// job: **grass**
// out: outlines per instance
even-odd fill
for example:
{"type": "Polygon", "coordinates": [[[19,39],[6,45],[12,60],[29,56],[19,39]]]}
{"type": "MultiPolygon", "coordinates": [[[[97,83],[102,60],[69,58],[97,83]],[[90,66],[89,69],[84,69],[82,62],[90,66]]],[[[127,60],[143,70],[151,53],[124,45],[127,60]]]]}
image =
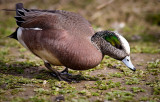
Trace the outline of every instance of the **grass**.
{"type": "Polygon", "coordinates": [[[131,77],[124,80],[126,81],[125,84],[130,85],[135,84],[139,84],[140,83],[139,79],[134,77],[131,77]]]}
{"type": "MultiPolygon", "coordinates": [[[[119,100],[123,102],[127,101],[128,100],[134,100],[132,101],[138,100],[134,98],[138,95],[136,94],[147,93],[146,89],[142,89],[141,87],[134,87],[129,85],[146,85],[150,90],[154,90],[151,96],[146,98],[147,97],[141,97],[137,99],[140,100],[146,100],[157,101],[159,98],[159,89],[160,91],[158,78],[155,77],[154,82],[145,82],[144,83],[143,78],[148,76],[145,72],[141,70],[137,70],[136,74],[131,72],[132,73],[125,74],[124,72],[120,72],[105,74],[96,74],[98,75],[93,77],[98,78],[97,81],[90,81],[90,79],[86,79],[86,81],[89,80],[90,85],[88,82],[84,85],[83,82],[70,84],[66,82],[62,81],[59,81],[50,76],[46,72],[42,70],[43,71],[37,75],[42,76],[35,79],[25,78],[22,76],[9,75],[0,73],[0,80],[1,80],[0,84],[1,88],[0,93],[1,95],[0,100],[5,101],[5,100],[9,100],[12,102],[16,102],[14,101],[21,102],[30,101],[37,102],[35,101],[44,102],[51,101],[52,98],[61,95],[63,95],[65,100],[68,101],[89,101],[95,98],[97,99],[94,101],[100,101],[104,100],[113,101],[119,100]],[[34,94],[28,97],[28,98],[16,96],[19,94],[24,93],[32,86],[32,88],[31,93],[34,94]],[[130,91],[128,91],[128,88],[123,87],[124,83],[128,87],[130,87],[130,91]],[[6,98],[6,94],[8,94],[11,96],[8,98],[6,98]],[[118,81],[118,79],[126,79],[123,81],[118,81]],[[81,86],[76,86],[79,84],[81,86]],[[78,89],[81,88],[80,90],[78,89]],[[15,97],[10,97],[13,96],[15,97]]],[[[24,69],[28,67],[32,67],[33,66],[38,68],[38,67],[42,65],[36,65],[36,64],[32,62],[33,63],[17,63],[17,66],[21,65],[24,69]]],[[[146,68],[157,68],[159,65],[159,60],[155,60],[154,62],[150,62],[146,63],[148,64],[146,68]]],[[[92,70],[85,71],[82,76],[88,76],[88,73],[96,72],[98,70],[105,70],[102,68],[96,68],[96,70],[92,70]]],[[[9,67],[8,71],[12,71],[13,73],[13,70],[11,70],[14,65],[9,67]]],[[[14,72],[21,75],[25,73],[26,72],[20,73],[16,71],[14,72]]],[[[113,60],[111,58],[105,57],[109,60],[113,60]]],[[[12,69],[17,69],[21,67],[15,67],[12,69]]],[[[105,61],[103,61],[103,66],[105,66],[105,61]]],[[[146,70],[146,72],[150,73],[150,70],[146,70]]],[[[6,70],[2,70],[3,73],[6,70]]],[[[113,63],[113,62],[111,64],[115,65],[113,63]]],[[[73,74],[76,72],[72,72],[73,74]]],[[[3,65],[4,63],[0,64],[3,65]]],[[[118,63],[120,62],[115,62],[118,63]]],[[[113,69],[116,70],[118,69],[113,69]]]]}
{"type": "Polygon", "coordinates": [[[135,93],[141,92],[145,92],[145,90],[139,87],[131,87],[132,91],[135,93]]]}
{"type": "Polygon", "coordinates": [[[106,95],[105,99],[109,101],[115,101],[128,102],[126,101],[130,100],[134,101],[133,97],[135,95],[133,93],[125,91],[115,90],[111,92],[107,92],[106,95]]]}
{"type": "Polygon", "coordinates": [[[131,44],[131,52],[136,53],[146,53],[157,54],[155,53],[159,54],[160,53],[160,49],[159,46],[160,48],[159,44],[158,46],[157,43],[149,42],[146,43],[142,42],[136,42],[135,44],[134,42],[132,46],[131,44]]]}

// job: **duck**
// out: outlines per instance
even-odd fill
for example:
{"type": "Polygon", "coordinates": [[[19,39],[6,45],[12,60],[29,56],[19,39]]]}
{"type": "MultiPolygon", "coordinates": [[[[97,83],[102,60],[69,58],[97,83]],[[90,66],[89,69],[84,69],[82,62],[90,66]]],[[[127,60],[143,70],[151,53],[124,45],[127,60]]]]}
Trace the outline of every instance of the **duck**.
{"type": "Polygon", "coordinates": [[[77,13],[61,10],[45,10],[31,9],[27,9],[23,7],[23,3],[17,3],[15,11],[16,13],[15,19],[18,26],[16,30],[10,35],[8,37],[15,39],[27,49],[35,55],[44,61],[45,67],[49,69],[53,75],[61,81],[65,81],[70,82],[73,80],[63,74],[69,74],[67,69],[77,70],[81,71],[82,70],[87,70],[95,67],[100,64],[104,57],[106,55],[118,60],[122,61],[127,67],[133,71],[136,71],[136,69],[133,65],[130,58],[130,47],[128,42],[122,35],[117,32],[105,30],[106,31],[101,31],[95,32],[92,27],[90,23],[83,17],[77,13]],[[61,72],[58,71],[51,66],[65,66],[65,69],[61,72]]]}

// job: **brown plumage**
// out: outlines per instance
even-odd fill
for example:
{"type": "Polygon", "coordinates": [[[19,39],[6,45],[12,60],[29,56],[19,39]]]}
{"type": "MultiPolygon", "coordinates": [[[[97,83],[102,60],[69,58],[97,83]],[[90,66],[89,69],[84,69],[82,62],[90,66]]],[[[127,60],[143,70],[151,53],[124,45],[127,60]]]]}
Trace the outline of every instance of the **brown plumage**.
{"type": "Polygon", "coordinates": [[[47,60],[50,63],[54,65],[63,65],[69,68],[76,70],[85,70],[91,68],[92,68],[98,65],[102,59],[102,55],[100,51],[97,50],[95,46],[91,43],[91,38],[94,34],[94,32],[90,24],[81,16],[75,13],[64,11],[57,10],[53,11],[35,10],[31,10],[25,11],[26,10],[21,11],[23,12],[22,16],[18,14],[15,18],[18,20],[19,15],[23,20],[20,25],[20,27],[27,28],[22,31],[22,39],[30,51],[31,51],[39,57],[43,59],[47,60]],[[56,63],[52,61],[52,57],[53,55],[59,62],[60,63],[56,63]],[[29,28],[39,28],[43,30],[26,29],[29,28]],[[48,56],[44,54],[49,53],[51,56],[48,56]],[[41,54],[40,51],[44,51],[41,54]],[[42,57],[46,56],[43,58],[42,57]]]}
{"type": "Polygon", "coordinates": [[[68,68],[70,68],[74,70],[86,70],[94,67],[98,65],[106,54],[110,54],[113,58],[118,58],[116,59],[121,60],[123,59],[127,56],[129,55],[129,49],[126,51],[125,45],[129,47],[128,42],[124,41],[127,44],[123,44],[123,41],[118,41],[122,44],[120,49],[113,46],[109,42],[105,40],[105,36],[109,36],[106,34],[110,34],[110,36],[114,36],[114,38],[121,40],[120,38],[121,36],[112,32],[107,31],[94,33],[93,29],[88,21],[78,14],[71,12],[64,11],[60,10],[46,10],[24,9],[22,3],[18,3],[17,5],[16,3],[16,14],[15,18],[18,26],[19,26],[15,32],[8,37],[11,37],[17,39],[22,45],[28,49],[37,56],[41,58],[44,62],[45,66],[54,73],[54,75],[58,77],[58,79],[68,81],[72,81],[66,77],[65,77],[60,73],[54,69],[53,68],[52,69],[50,64],[58,66],[64,66],[67,68],[62,72],[68,72],[68,68]]]}

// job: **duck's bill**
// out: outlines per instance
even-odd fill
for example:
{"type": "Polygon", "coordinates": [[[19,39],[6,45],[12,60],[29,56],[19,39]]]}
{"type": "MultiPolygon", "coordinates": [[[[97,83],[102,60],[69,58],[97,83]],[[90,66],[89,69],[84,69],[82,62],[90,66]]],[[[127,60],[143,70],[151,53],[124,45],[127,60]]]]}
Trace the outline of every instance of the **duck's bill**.
{"type": "Polygon", "coordinates": [[[122,61],[127,67],[133,71],[136,71],[136,69],[133,65],[130,59],[130,56],[126,56],[122,61]]]}

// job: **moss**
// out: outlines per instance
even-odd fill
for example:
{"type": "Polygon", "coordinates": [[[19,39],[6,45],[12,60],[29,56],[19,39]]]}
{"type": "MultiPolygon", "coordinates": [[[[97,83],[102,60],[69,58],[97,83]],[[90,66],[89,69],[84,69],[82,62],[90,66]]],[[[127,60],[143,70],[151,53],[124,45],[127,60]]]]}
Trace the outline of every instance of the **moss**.
{"type": "Polygon", "coordinates": [[[10,101],[13,102],[27,102],[27,100],[21,97],[15,97],[10,101]]]}
{"type": "Polygon", "coordinates": [[[116,101],[128,102],[128,100],[135,100],[133,98],[134,94],[130,92],[117,90],[115,90],[111,92],[107,92],[106,95],[105,99],[108,101],[115,101],[118,100],[116,101]]]}
{"type": "Polygon", "coordinates": [[[63,94],[74,93],[78,91],[76,89],[75,91],[75,87],[71,86],[66,82],[62,81],[57,81],[49,80],[50,85],[52,90],[52,94],[56,94],[55,95],[59,94],[63,94]]]}
{"type": "Polygon", "coordinates": [[[20,52],[24,52],[28,49],[24,48],[20,48],[19,50],[20,52]]]}
{"type": "Polygon", "coordinates": [[[91,92],[92,96],[100,96],[100,93],[98,92],[92,92],[92,94],[91,92]]]}
{"type": "Polygon", "coordinates": [[[11,100],[11,102],[50,102],[50,99],[45,96],[32,96],[34,97],[26,98],[28,99],[21,97],[13,97],[11,100]]]}
{"type": "Polygon", "coordinates": [[[153,89],[153,94],[156,95],[160,95],[160,85],[156,85],[158,86],[154,86],[153,89]]]}
{"type": "Polygon", "coordinates": [[[119,90],[126,90],[126,87],[119,87],[119,90]]]}
{"type": "Polygon", "coordinates": [[[86,90],[81,90],[83,91],[78,92],[79,94],[89,97],[92,95],[90,91],[86,90]]]}
{"type": "Polygon", "coordinates": [[[36,88],[38,89],[34,89],[34,92],[36,92],[36,94],[45,95],[50,95],[51,93],[52,92],[46,89],[40,88],[36,88]]]}
{"type": "Polygon", "coordinates": [[[97,81],[95,84],[96,86],[92,88],[103,90],[106,90],[111,88],[120,87],[121,86],[120,82],[112,82],[112,80],[107,81],[105,80],[99,80],[101,81],[97,81]]]}
{"type": "Polygon", "coordinates": [[[35,96],[33,98],[32,96],[29,100],[29,101],[34,102],[50,102],[50,100],[45,97],[41,97],[35,96]]]}
{"type": "Polygon", "coordinates": [[[145,90],[139,87],[131,87],[131,90],[135,93],[141,92],[145,92],[145,90]]]}
{"type": "Polygon", "coordinates": [[[142,71],[144,70],[137,69],[135,73],[133,73],[133,76],[139,78],[145,78],[148,72],[146,71],[142,71]]]}
{"type": "Polygon", "coordinates": [[[139,84],[140,82],[138,78],[132,77],[134,78],[129,78],[125,79],[125,84],[130,85],[135,84],[139,84]]]}
{"type": "Polygon", "coordinates": [[[0,86],[4,86],[3,89],[13,89],[17,90],[14,88],[19,88],[23,86],[25,84],[36,83],[40,83],[44,82],[40,80],[36,80],[32,79],[32,80],[26,78],[14,76],[10,75],[0,74],[0,78],[1,82],[0,80],[0,86]]]}
{"type": "Polygon", "coordinates": [[[22,88],[16,88],[12,90],[9,92],[13,95],[18,94],[20,92],[26,91],[22,88]]]}
{"type": "Polygon", "coordinates": [[[5,90],[1,89],[0,90],[0,95],[4,94],[5,92],[5,90]]]}
{"type": "Polygon", "coordinates": [[[149,62],[147,66],[147,68],[148,72],[152,74],[153,75],[158,75],[160,72],[160,60],[158,58],[157,60],[153,62],[149,62]]]}
{"type": "Polygon", "coordinates": [[[23,74],[25,69],[29,67],[35,67],[39,66],[39,64],[35,64],[37,63],[32,61],[18,62],[14,62],[10,63],[12,62],[6,63],[9,61],[4,60],[6,61],[1,62],[0,60],[0,66],[1,72],[7,73],[10,72],[19,74],[23,74]]]}
{"type": "Polygon", "coordinates": [[[117,72],[113,73],[109,73],[109,74],[111,77],[115,77],[120,78],[124,76],[124,74],[117,72]]]}
{"type": "Polygon", "coordinates": [[[4,96],[6,95],[0,95],[0,100],[1,102],[5,101],[9,101],[9,98],[7,97],[4,96]]]}
{"type": "Polygon", "coordinates": [[[71,100],[67,100],[67,102],[89,102],[88,98],[84,97],[81,97],[77,98],[72,98],[71,100]]]}
{"type": "Polygon", "coordinates": [[[146,101],[149,100],[149,97],[145,96],[142,97],[138,100],[142,101],[146,101]]]}
{"type": "Polygon", "coordinates": [[[156,53],[160,53],[160,50],[158,45],[156,44],[158,43],[149,42],[143,43],[145,42],[137,42],[135,46],[135,44],[131,45],[131,52],[134,53],[149,53],[153,54],[156,53]]]}
{"type": "Polygon", "coordinates": [[[44,71],[40,71],[42,72],[34,76],[34,78],[39,79],[46,79],[44,80],[51,79],[57,79],[53,77],[52,77],[49,72],[44,71]]]}

